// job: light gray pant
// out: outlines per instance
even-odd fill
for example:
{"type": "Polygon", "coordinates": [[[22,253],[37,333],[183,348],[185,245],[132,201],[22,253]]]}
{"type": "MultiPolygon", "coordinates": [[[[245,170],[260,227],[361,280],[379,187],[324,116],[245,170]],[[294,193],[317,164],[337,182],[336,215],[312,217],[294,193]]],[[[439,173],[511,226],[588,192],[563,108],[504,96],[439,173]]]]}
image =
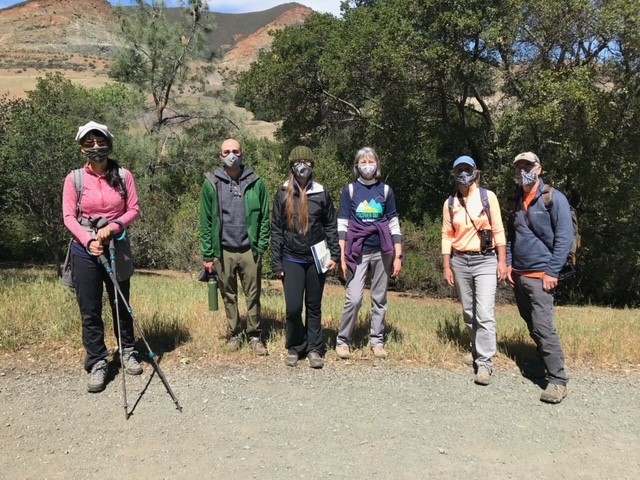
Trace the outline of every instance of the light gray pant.
{"type": "Polygon", "coordinates": [[[497,283],[497,259],[494,253],[483,255],[454,254],[451,258],[451,267],[454,273],[456,290],[463,309],[463,317],[468,329],[471,340],[473,357],[477,367],[483,366],[492,370],[492,360],[496,353],[497,349],[495,311],[495,299],[497,283]]]}
{"type": "Polygon", "coordinates": [[[359,311],[362,304],[365,282],[368,271],[371,270],[371,286],[370,293],[372,305],[372,310],[370,332],[370,340],[371,346],[384,346],[385,317],[387,309],[387,290],[393,262],[393,254],[384,255],[380,252],[362,255],[353,277],[347,286],[345,303],[341,322],[336,342],[337,345],[350,345],[352,340],[352,334],[357,321],[359,311]]]}
{"type": "Polygon", "coordinates": [[[246,334],[248,338],[261,337],[260,314],[261,274],[261,259],[255,259],[251,249],[244,252],[234,252],[222,250],[222,261],[215,259],[214,261],[219,278],[222,297],[224,303],[226,315],[231,336],[236,336],[242,332],[238,304],[238,289],[237,276],[239,276],[245,296],[247,308],[247,323],[246,334]]]}
{"type": "Polygon", "coordinates": [[[554,297],[552,293],[545,292],[542,287],[542,279],[514,275],[515,289],[515,296],[520,315],[526,322],[530,335],[536,344],[546,368],[548,382],[563,385],[568,384],[568,378],[564,366],[564,354],[554,322],[554,297]]]}

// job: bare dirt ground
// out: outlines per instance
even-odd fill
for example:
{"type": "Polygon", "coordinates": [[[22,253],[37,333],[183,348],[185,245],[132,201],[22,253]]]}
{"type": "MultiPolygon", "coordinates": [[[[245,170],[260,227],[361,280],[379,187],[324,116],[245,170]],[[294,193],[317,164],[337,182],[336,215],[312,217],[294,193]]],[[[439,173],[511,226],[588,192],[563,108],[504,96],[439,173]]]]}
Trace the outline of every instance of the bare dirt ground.
{"type": "Polygon", "coordinates": [[[323,370],[312,370],[302,361],[297,368],[284,367],[282,354],[273,352],[270,356],[242,364],[223,364],[202,368],[191,365],[170,365],[165,372],[184,410],[180,413],[149,364],[141,377],[126,377],[130,418],[125,421],[121,379],[116,367],[104,393],[86,394],[87,375],[78,367],[73,369],[42,365],[32,369],[0,358],[0,477],[9,479],[162,478],[170,479],[213,478],[372,478],[389,479],[430,478],[529,479],[552,478],[587,479],[640,479],[640,374],[622,376],[584,371],[573,372],[570,394],[561,405],[553,406],[539,402],[540,387],[514,370],[497,370],[489,387],[475,386],[471,370],[451,372],[426,367],[410,369],[386,361],[348,362],[329,359],[323,370]]]}

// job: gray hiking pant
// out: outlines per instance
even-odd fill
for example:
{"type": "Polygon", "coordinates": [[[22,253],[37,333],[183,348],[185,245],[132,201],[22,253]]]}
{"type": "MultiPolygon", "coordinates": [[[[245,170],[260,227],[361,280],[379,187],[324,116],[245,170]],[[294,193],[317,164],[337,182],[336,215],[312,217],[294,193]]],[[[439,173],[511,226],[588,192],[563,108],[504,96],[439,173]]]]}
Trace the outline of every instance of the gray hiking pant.
{"type": "Polygon", "coordinates": [[[371,346],[384,346],[385,319],[387,308],[387,290],[393,262],[393,254],[385,255],[379,252],[364,254],[358,262],[356,270],[346,289],[346,296],[342,318],[336,342],[337,345],[351,345],[353,331],[357,321],[359,311],[362,304],[366,277],[369,270],[371,271],[371,287],[370,292],[372,307],[370,334],[370,340],[371,346]]]}
{"type": "Polygon", "coordinates": [[[554,322],[554,294],[543,291],[541,278],[530,278],[514,274],[513,278],[515,283],[514,292],[520,315],[526,322],[530,335],[536,344],[546,368],[548,382],[563,385],[568,384],[568,378],[564,366],[564,354],[554,322]]]}
{"type": "Polygon", "coordinates": [[[454,253],[451,258],[451,267],[454,273],[456,290],[462,305],[464,321],[466,325],[470,336],[474,360],[477,367],[483,366],[492,371],[492,360],[497,350],[495,310],[495,299],[497,283],[497,258],[494,252],[485,254],[470,254],[454,253]]]}
{"type": "Polygon", "coordinates": [[[219,278],[222,298],[224,303],[226,315],[231,336],[236,336],[242,331],[238,306],[238,284],[237,279],[239,275],[245,296],[247,308],[247,323],[246,334],[248,338],[261,337],[260,318],[261,271],[261,260],[254,258],[252,251],[250,249],[244,252],[234,252],[226,250],[222,250],[222,259],[215,259],[214,262],[219,278]]]}

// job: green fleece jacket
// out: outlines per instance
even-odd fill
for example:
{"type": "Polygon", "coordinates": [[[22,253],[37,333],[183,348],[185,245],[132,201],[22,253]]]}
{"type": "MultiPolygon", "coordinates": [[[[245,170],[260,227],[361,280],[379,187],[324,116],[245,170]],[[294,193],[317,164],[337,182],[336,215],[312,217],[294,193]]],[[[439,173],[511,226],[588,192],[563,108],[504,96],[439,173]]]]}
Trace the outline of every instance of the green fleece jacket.
{"type": "MultiPolygon", "coordinates": [[[[242,176],[247,182],[243,195],[247,231],[253,255],[261,255],[268,249],[270,226],[269,201],[266,186],[263,180],[246,165],[242,176]]],[[[200,249],[204,261],[211,261],[215,258],[221,258],[221,234],[223,226],[218,194],[215,185],[206,178],[202,187],[200,198],[200,249]]]]}

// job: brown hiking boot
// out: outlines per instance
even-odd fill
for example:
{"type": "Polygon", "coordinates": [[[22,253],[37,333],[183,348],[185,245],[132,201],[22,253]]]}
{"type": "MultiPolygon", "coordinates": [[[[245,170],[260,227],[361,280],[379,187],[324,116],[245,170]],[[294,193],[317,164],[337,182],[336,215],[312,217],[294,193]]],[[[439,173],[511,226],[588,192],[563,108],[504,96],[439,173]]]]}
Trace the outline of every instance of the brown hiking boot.
{"type": "Polygon", "coordinates": [[[108,365],[106,360],[100,360],[92,366],[87,387],[87,391],[91,393],[96,393],[100,392],[105,389],[105,383],[108,369],[108,365]]]}
{"type": "Polygon", "coordinates": [[[226,344],[226,348],[230,351],[238,351],[241,347],[241,341],[239,337],[237,336],[234,336],[230,337],[226,344]]]}
{"type": "Polygon", "coordinates": [[[382,345],[376,345],[371,347],[375,358],[382,359],[386,359],[388,354],[382,345]]]}
{"type": "Polygon", "coordinates": [[[491,372],[489,368],[481,364],[478,369],[474,379],[474,382],[478,385],[486,386],[490,384],[491,380],[491,372]]]}
{"type": "Polygon", "coordinates": [[[254,337],[250,339],[250,346],[253,350],[256,355],[260,356],[264,356],[268,355],[268,350],[266,346],[262,341],[262,340],[256,337],[254,337]]]}
{"type": "Polygon", "coordinates": [[[340,345],[336,346],[335,351],[337,355],[340,359],[349,359],[353,356],[352,355],[350,351],[350,347],[347,345],[340,345]]]}
{"type": "Polygon", "coordinates": [[[541,394],[540,399],[543,402],[553,404],[557,404],[561,402],[566,397],[568,393],[567,386],[558,384],[549,383],[546,388],[541,394]]]}

